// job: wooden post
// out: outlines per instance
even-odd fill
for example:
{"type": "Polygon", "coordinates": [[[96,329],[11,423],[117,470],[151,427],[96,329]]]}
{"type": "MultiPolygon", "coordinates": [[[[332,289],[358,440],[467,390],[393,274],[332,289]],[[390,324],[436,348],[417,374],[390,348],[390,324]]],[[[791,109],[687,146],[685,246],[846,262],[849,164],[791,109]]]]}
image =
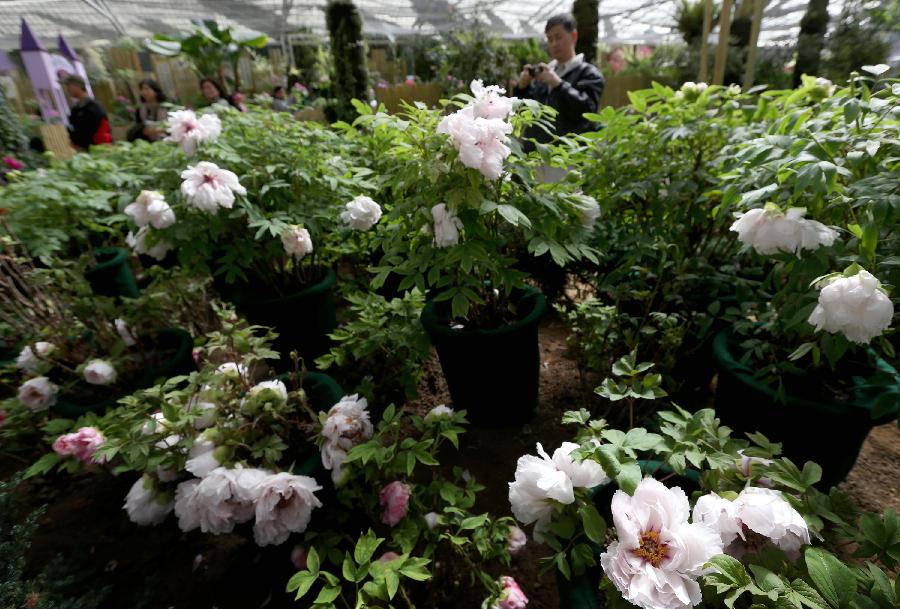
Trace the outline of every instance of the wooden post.
{"type": "Polygon", "coordinates": [[[750,39],[748,43],[748,49],[743,84],[744,91],[751,88],[754,82],[756,61],[758,48],[758,40],[761,28],[761,23],[763,11],[766,4],[766,0],[753,0],[753,12],[750,39]]]}
{"type": "Polygon", "coordinates": [[[700,63],[697,82],[706,82],[708,78],[708,39],[712,24],[713,5],[711,0],[704,0],[704,13],[702,31],[700,55],[699,59],[700,63]]]}
{"type": "Polygon", "coordinates": [[[712,84],[719,85],[723,84],[730,38],[731,12],[732,0],[723,0],[719,23],[719,37],[714,66],[712,84]]]}

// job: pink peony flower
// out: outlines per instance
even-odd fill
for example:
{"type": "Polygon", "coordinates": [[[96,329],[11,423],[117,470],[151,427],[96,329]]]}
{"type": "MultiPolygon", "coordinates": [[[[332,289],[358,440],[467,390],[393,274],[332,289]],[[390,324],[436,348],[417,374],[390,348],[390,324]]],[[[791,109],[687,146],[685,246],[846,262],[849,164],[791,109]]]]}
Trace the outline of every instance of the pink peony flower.
{"type": "MultiPolygon", "coordinates": [[[[53,450],[59,455],[64,457],[71,456],[76,458],[86,463],[95,462],[94,457],[95,451],[103,444],[104,436],[100,431],[93,427],[82,427],[75,432],[62,435],[55,440],[52,446],[53,450]]],[[[102,459],[96,462],[102,463],[102,459]]]]}
{"type": "Polygon", "coordinates": [[[306,570],[307,568],[308,554],[305,548],[301,545],[297,545],[292,549],[291,556],[291,561],[294,567],[298,570],[306,570]]]}
{"type": "Polygon", "coordinates": [[[500,596],[497,601],[492,607],[492,609],[524,609],[527,605],[529,601],[518,584],[512,577],[506,576],[501,576],[500,581],[502,589],[500,596]]]}
{"type": "Polygon", "coordinates": [[[527,543],[527,536],[523,530],[516,526],[510,524],[509,533],[507,537],[507,548],[510,554],[513,555],[517,554],[527,543]]]}
{"type": "Polygon", "coordinates": [[[390,562],[400,557],[400,555],[395,552],[391,551],[386,551],[378,560],[378,562],[385,564],[390,562]]]}
{"type": "Polygon", "coordinates": [[[409,486],[399,481],[394,481],[383,488],[379,495],[379,504],[384,507],[382,522],[393,527],[406,516],[411,490],[409,486]]]}
{"type": "Polygon", "coordinates": [[[3,163],[11,169],[14,170],[21,170],[25,168],[25,164],[18,160],[10,156],[4,156],[3,159],[3,163]]]}
{"type": "Polygon", "coordinates": [[[1,409],[0,410],[0,426],[1,428],[4,424],[7,417],[7,414],[5,410],[1,409]]]}

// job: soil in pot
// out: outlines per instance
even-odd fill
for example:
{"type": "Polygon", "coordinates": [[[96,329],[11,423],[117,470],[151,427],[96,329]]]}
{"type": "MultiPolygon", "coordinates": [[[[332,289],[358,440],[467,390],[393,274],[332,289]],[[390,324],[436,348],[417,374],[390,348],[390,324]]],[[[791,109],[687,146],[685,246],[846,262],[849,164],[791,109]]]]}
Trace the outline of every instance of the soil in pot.
{"type": "Polygon", "coordinates": [[[136,280],[128,264],[129,252],[122,248],[97,248],[94,252],[97,263],[85,272],[85,276],[95,294],[106,296],[119,296],[131,298],[139,297],[139,291],[136,280]]]}
{"type": "Polygon", "coordinates": [[[460,329],[452,326],[446,303],[427,302],[421,317],[423,325],[436,348],[455,408],[468,410],[469,419],[474,423],[499,426],[523,423],[531,417],[536,409],[538,398],[540,357],[538,341],[538,323],[547,310],[546,298],[538,291],[530,287],[517,297],[518,320],[493,329],[460,329]]]}
{"type": "MultiPolygon", "coordinates": [[[[760,432],[773,441],[782,443],[783,455],[795,462],[800,467],[807,461],[813,461],[823,468],[823,476],[817,486],[825,490],[843,481],[854,465],[860,449],[871,428],[897,417],[897,410],[876,419],[872,419],[872,409],[878,397],[878,391],[864,390],[860,383],[852,384],[852,378],[843,387],[835,377],[828,379],[808,377],[789,387],[784,402],[778,401],[772,388],[754,378],[752,370],[740,363],[735,355],[737,344],[728,331],[721,331],[714,340],[714,355],[719,370],[715,399],[716,410],[723,423],[735,430],[737,437],[746,432],[760,432]],[[829,387],[837,389],[838,393],[822,391],[829,387]]],[[[870,368],[864,376],[873,373],[870,368]]]]}

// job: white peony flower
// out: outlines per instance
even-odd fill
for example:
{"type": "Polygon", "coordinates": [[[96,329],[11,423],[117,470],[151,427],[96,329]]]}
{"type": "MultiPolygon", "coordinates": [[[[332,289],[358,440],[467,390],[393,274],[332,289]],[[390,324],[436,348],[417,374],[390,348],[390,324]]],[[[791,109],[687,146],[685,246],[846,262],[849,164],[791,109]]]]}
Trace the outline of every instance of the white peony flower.
{"type": "Polygon", "coordinates": [[[313,251],[313,245],[309,231],[298,226],[292,226],[283,231],[281,237],[285,253],[299,260],[309,254],[313,251]]]}
{"type": "Polygon", "coordinates": [[[869,73],[877,77],[882,75],[890,70],[890,66],[882,63],[883,64],[871,65],[865,65],[861,67],[861,70],[869,73]]]}
{"type": "Polygon", "coordinates": [[[510,524],[509,533],[507,537],[507,548],[510,554],[513,555],[517,554],[527,543],[527,536],[523,530],[516,526],[510,524]]]}
{"type": "Polygon", "coordinates": [[[799,257],[801,250],[814,250],[821,246],[829,246],[833,244],[838,235],[836,231],[819,222],[803,218],[806,212],[805,208],[790,208],[784,213],[774,207],[765,209],[754,209],[745,213],[732,224],[730,230],[738,233],[738,239],[746,245],[751,246],[760,254],[771,255],[780,252],[793,253],[799,257]]]}
{"type": "Polygon", "coordinates": [[[260,382],[249,390],[249,395],[254,396],[265,390],[269,390],[274,392],[284,400],[287,400],[288,396],[288,392],[284,383],[279,380],[268,381],[260,382]]]}
{"type": "Polygon", "coordinates": [[[51,354],[55,349],[55,345],[46,341],[39,341],[34,344],[34,350],[31,345],[26,345],[20,352],[16,361],[16,366],[23,371],[32,374],[36,373],[41,363],[41,359],[45,358],[51,354]]]}
{"type": "Polygon", "coordinates": [[[132,217],[139,228],[149,225],[157,229],[164,229],[175,223],[176,217],[171,208],[165,200],[162,194],[156,191],[143,190],[134,202],[125,207],[124,213],[132,217]]]}
{"type": "Polygon", "coordinates": [[[695,83],[695,82],[688,81],[683,84],[680,90],[685,93],[693,93],[698,94],[703,92],[708,88],[708,84],[704,82],[695,83]]]}
{"type": "Polygon", "coordinates": [[[584,195],[580,197],[585,206],[581,208],[581,220],[582,226],[589,230],[592,230],[597,220],[601,214],[599,203],[592,197],[584,195]]]}
{"type": "Polygon", "coordinates": [[[154,493],[152,480],[148,476],[144,475],[136,481],[127,494],[124,507],[131,521],[142,526],[159,524],[174,509],[174,502],[154,493]]]}
{"type": "Polygon", "coordinates": [[[447,208],[445,204],[441,203],[432,207],[431,212],[434,223],[434,232],[433,246],[439,248],[444,248],[457,245],[459,241],[459,230],[463,228],[463,224],[453,211],[447,208]]]}
{"type": "Polygon", "coordinates": [[[517,98],[504,97],[505,89],[496,85],[484,86],[482,80],[472,80],[470,87],[475,99],[472,105],[474,117],[479,117],[489,119],[506,119],[512,111],[517,98]]]}
{"type": "Polygon", "coordinates": [[[37,412],[46,410],[56,403],[59,388],[45,376],[39,376],[27,381],[20,386],[17,396],[20,401],[32,411],[37,412]]]}
{"type": "Polygon", "coordinates": [[[702,596],[697,579],[703,572],[703,565],[713,556],[722,552],[722,543],[717,533],[707,525],[688,522],[690,507],[685,493],[678,487],[670,489],[655,479],[645,478],[638,485],[632,497],[619,489],[613,496],[611,507],[618,537],[601,556],[601,564],[605,573],[627,601],[645,609],[686,609],[700,603],[702,596]]]}
{"type": "Polygon", "coordinates": [[[156,433],[160,430],[164,430],[168,427],[171,427],[171,423],[166,419],[161,411],[152,413],[149,418],[142,426],[141,431],[142,435],[148,435],[156,433]]]}
{"type": "Polygon", "coordinates": [[[382,209],[376,202],[369,197],[361,195],[356,197],[345,205],[345,209],[341,214],[341,220],[352,228],[365,231],[371,229],[380,219],[382,215],[382,209]]]}
{"type": "Polygon", "coordinates": [[[215,114],[207,113],[198,116],[191,110],[178,110],[170,113],[167,118],[169,134],[164,141],[179,143],[187,155],[192,155],[199,144],[217,139],[221,132],[221,121],[215,114]]]}
{"type": "Polygon", "coordinates": [[[440,522],[440,515],[434,512],[428,512],[424,517],[426,524],[429,530],[434,529],[440,522]]]}
{"type": "Polygon", "coordinates": [[[114,324],[117,332],[125,345],[129,347],[136,345],[136,340],[126,322],[120,318],[114,319],[114,324]]]}
{"type": "Polygon", "coordinates": [[[245,522],[253,517],[256,497],[256,488],[268,474],[262,470],[237,467],[233,469],[220,467],[211,471],[194,487],[182,483],[176,492],[175,511],[181,530],[187,531],[199,526],[202,532],[207,533],[219,534],[231,532],[236,524],[245,522]]]}
{"type": "Polygon", "coordinates": [[[431,409],[424,417],[425,422],[431,422],[440,419],[448,419],[453,417],[454,410],[442,404],[431,409]]]}
{"type": "Polygon", "coordinates": [[[523,524],[535,523],[534,536],[537,541],[543,541],[542,532],[550,522],[553,512],[554,501],[566,504],[574,503],[574,487],[590,488],[609,481],[599,464],[589,461],[575,464],[568,455],[579,445],[567,442],[555,451],[552,459],[544,450],[541,444],[537,443],[538,457],[527,455],[520,457],[517,463],[514,482],[509,483],[509,499],[514,516],[523,524]]]}
{"type": "Polygon", "coordinates": [[[193,166],[189,166],[181,173],[182,183],[181,192],[190,203],[196,208],[206,212],[215,212],[219,207],[230,209],[233,205],[235,198],[235,194],[246,195],[246,189],[239,183],[236,173],[220,168],[213,163],[202,161],[193,166]]]}
{"type": "Polygon", "coordinates": [[[475,117],[473,107],[468,106],[442,119],[437,128],[437,132],[449,135],[459,153],[460,162],[467,167],[479,170],[488,179],[498,179],[503,172],[503,162],[512,150],[505,145],[512,130],[512,125],[499,118],[492,119],[475,117]]]}
{"type": "Polygon", "coordinates": [[[287,540],[291,533],[301,533],[306,530],[311,518],[312,509],[323,506],[314,493],[322,488],[313,478],[283,472],[266,477],[256,487],[254,538],[258,546],[278,545],[287,540]]]}
{"type": "Polygon", "coordinates": [[[243,363],[227,362],[218,366],[215,373],[221,375],[228,377],[246,379],[248,372],[247,368],[243,363]]]}
{"type": "Polygon", "coordinates": [[[129,232],[126,238],[126,242],[138,255],[146,255],[161,261],[172,248],[170,243],[161,239],[156,241],[155,245],[148,247],[146,240],[152,231],[147,225],[138,230],[136,234],[129,232]]]}
{"type": "Polygon", "coordinates": [[[771,543],[788,553],[795,554],[802,546],[811,543],[808,527],[802,516],[785,500],[779,491],[757,487],[746,487],[733,502],[712,493],[702,496],[694,507],[693,520],[708,525],[719,534],[726,553],[740,559],[747,551],[756,552],[766,543],[771,543]]]}
{"type": "Polygon", "coordinates": [[[199,478],[204,478],[214,470],[220,467],[221,463],[216,459],[215,454],[216,445],[202,435],[194,441],[189,452],[189,457],[185,464],[185,470],[199,478]]]}
{"type": "Polygon", "coordinates": [[[206,429],[214,423],[216,416],[217,408],[214,403],[202,400],[199,396],[192,396],[185,405],[186,412],[198,411],[202,414],[194,420],[193,424],[195,429],[200,430],[206,429]]]}
{"type": "Polygon", "coordinates": [[[321,450],[322,462],[324,467],[332,472],[332,479],[335,484],[340,484],[342,473],[342,465],[349,451],[357,444],[372,437],[373,433],[373,428],[367,408],[367,400],[355,394],[343,398],[329,410],[327,417],[322,429],[321,434],[324,439],[321,450]]]}
{"type": "Polygon", "coordinates": [[[84,368],[83,375],[86,382],[95,385],[106,385],[114,383],[117,378],[117,373],[114,367],[107,361],[98,359],[94,359],[84,368]]]}
{"type": "Polygon", "coordinates": [[[880,282],[871,273],[861,269],[856,275],[833,279],[821,288],[817,305],[809,317],[807,322],[816,327],[816,331],[824,330],[830,333],[842,332],[849,341],[864,344],[881,335],[891,324],[894,312],[893,302],[880,288],[880,282]]]}

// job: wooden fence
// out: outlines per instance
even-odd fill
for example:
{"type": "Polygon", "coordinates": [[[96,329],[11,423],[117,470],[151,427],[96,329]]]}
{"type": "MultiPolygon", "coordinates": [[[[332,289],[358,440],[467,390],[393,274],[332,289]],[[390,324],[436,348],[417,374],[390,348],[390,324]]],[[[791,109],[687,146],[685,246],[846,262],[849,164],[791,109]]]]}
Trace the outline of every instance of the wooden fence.
{"type": "Polygon", "coordinates": [[[643,89],[650,88],[652,82],[660,79],[649,76],[638,75],[628,76],[621,76],[611,75],[607,77],[600,103],[601,107],[611,106],[617,108],[629,105],[628,92],[643,89]]]}
{"type": "Polygon", "coordinates": [[[419,101],[430,107],[436,106],[441,98],[443,92],[439,83],[434,82],[407,84],[404,83],[375,88],[375,98],[379,104],[383,103],[389,113],[395,113],[402,108],[402,102],[413,103],[419,101]]]}

